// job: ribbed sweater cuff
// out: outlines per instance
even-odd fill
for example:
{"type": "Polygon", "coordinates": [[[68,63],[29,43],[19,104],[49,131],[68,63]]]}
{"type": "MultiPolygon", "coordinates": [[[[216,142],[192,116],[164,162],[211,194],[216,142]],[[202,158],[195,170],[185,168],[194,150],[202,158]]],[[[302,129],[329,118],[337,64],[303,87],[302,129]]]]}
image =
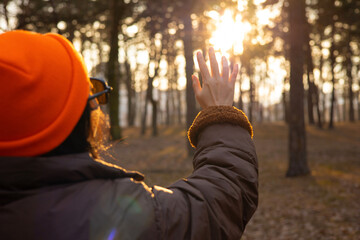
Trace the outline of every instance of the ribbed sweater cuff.
{"type": "Polygon", "coordinates": [[[198,136],[202,130],[211,125],[216,124],[227,123],[240,126],[247,130],[252,138],[253,136],[253,131],[252,126],[249,121],[246,115],[240,110],[232,106],[210,106],[201,111],[196,117],[188,131],[188,138],[190,143],[192,147],[196,148],[197,144],[198,136]]]}

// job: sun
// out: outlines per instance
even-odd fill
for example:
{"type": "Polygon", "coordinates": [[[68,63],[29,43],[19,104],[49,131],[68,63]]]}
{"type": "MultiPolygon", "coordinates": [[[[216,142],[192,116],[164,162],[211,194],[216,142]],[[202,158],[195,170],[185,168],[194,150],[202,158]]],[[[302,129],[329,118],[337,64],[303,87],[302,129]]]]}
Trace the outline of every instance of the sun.
{"type": "MultiPolygon", "coordinates": [[[[261,7],[260,4],[264,2],[264,0],[256,0],[255,5],[258,6],[255,14],[256,23],[251,23],[242,16],[242,12],[246,11],[246,1],[238,1],[238,3],[242,3],[237,10],[231,9],[227,9],[221,14],[216,11],[209,11],[207,15],[215,21],[215,29],[212,33],[209,43],[213,46],[216,51],[216,55],[219,62],[221,56],[225,56],[228,58],[235,56],[235,61],[241,65],[237,56],[241,55],[247,50],[244,49],[245,41],[250,41],[250,44],[258,44],[262,45],[267,42],[272,40],[263,35],[261,29],[265,26],[271,26],[273,24],[273,19],[277,17],[280,13],[277,8],[270,9],[261,7]],[[252,31],[262,33],[259,35],[254,37],[252,31]]],[[[257,94],[265,106],[267,106],[281,102],[282,92],[284,88],[283,80],[286,76],[286,72],[284,68],[285,62],[284,64],[285,59],[281,57],[270,56],[261,60],[264,64],[256,68],[258,72],[253,73],[259,76],[265,71],[267,71],[267,77],[262,79],[260,84],[260,77],[256,77],[257,94]]],[[[249,78],[244,75],[241,84],[241,89],[246,91],[249,87],[249,78]]],[[[235,88],[235,99],[238,99],[240,92],[240,82],[238,82],[235,88]]],[[[246,95],[244,99],[246,103],[246,95]]]]}
{"type": "Polygon", "coordinates": [[[251,25],[247,22],[243,20],[240,14],[233,14],[231,10],[225,10],[224,14],[221,16],[217,15],[219,14],[211,13],[208,15],[216,21],[217,21],[216,28],[211,37],[209,41],[211,45],[213,45],[215,50],[220,52],[223,55],[229,57],[230,52],[231,52],[237,55],[242,54],[243,50],[243,42],[245,38],[247,33],[251,30],[251,25]]]}

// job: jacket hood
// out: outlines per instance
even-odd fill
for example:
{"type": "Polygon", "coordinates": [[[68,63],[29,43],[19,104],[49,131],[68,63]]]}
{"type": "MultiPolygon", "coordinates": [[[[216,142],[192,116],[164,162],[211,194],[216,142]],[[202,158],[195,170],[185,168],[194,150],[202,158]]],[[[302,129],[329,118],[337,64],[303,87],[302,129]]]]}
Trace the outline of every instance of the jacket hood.
{"type": "Polygon", "coordinates": [[[127,171],[118,166],[107,163],[99,159],[94,159],[87,153],[76,154],[50,157],[0,157],[0,206],[30,195],[36,194],[42,191],[47,190],[69,184],[96,179],[134,178],[135,180],[140,181],[144,179],[143,175],[137,172],[131,171],[127,171]]]}

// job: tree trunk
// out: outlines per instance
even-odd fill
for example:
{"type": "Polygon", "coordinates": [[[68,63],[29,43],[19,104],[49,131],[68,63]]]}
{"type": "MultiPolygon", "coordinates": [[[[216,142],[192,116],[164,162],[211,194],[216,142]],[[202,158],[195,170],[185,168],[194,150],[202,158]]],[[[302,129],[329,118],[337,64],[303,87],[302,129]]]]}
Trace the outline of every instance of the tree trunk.
{"type": "Polygon", "coordinates": [[[324,123],[325,123],[327,114],[326,114],[328,111],[326,105],[326,99],[327,97],[325,93],[323,93],[322,104],[323,110],[322,119],[324,119],[324,123]]]}
{"type": "MultiPolygon", "coordinates": [[[[176,96],[176,100],[177,104],[176,106],[177,114],[177,122],[180,126],[182,123],[182,104],[181,91],[179,90],[178,83],[178,71],[176,67],[174,70],[174,82],[175,86],[174,89],[174,95],[173,97],[175,102],[175,98],[176,96]]],[[[175,104],[174,107],[175,109],[175,104]]]]}
{"type": "Polygon", "coordinates": [[[153,130],[152,132],[153,136],[157,136],[154,134],[157,134],[156,124],[157,118],[157,103],[153,98],[153,83],[154,77],[148,77],[148,84],[146,94],[145,106],[144,113],[142,121],[142,127],[141,134],[144,135],[145,135],[146,129],[146,123],[147,111],[148,103],[149,101],[152,105],[152,126],[153,130]]]}
{"type": "MultiPolygon", "coordinates": [[[[336,119],[337,121],[341,121],[343,120],[342,117],[341,111],[341,107],[337,100],[338,99],[335,99],[334,108],[334,114],[336,114],[336,119]]],[[[335,118],[334,119],[335,121],[335,118]]]]}
{"type": "Polygon", "coordinates": [[[310,79],[310,73],[309,66],[307,66],[307,81],[308,85],[307,98],[307,102],[308,118],[309,124],[313,125],[314,124],[315,124],[314,116],[313,111],[313,105],[314,107],[313,100],[313,94],[314,96],[312,82],[310,79]]]}
{"type": "MultiPolygon", "coordinates": [[[[19,17],[21,18],[17,18],[17,24],[15,29],[20,29],[20,30],[24,29],[27,23],[26,18],[27,17],[19,17]]],[[[21,11],[25,14],[23,15],[29,15],[29,2],[24,0],[22,0],[21,3],[20,7],[21,11]]]]}
{"type": "Polygon", "coordinates": [[[120,15],[118,12],[119,5],[117,0],[112,0],[110,4],[111,14],[111,18],[110,43],[110,49],[109,60],[107,66],[107,73],[108,77],[109,85],[113,87],[113,90],[110,95],[109,102],[110,127],[110,132],[113,140],[122,139],[122,134],[121,129],[119,123],[119,108],[120,104],[119,97],[119,77],[115,75],[117,74],[116,68],[118,65],[118,53],[119,49],[118,40],[119,31],[118,27],[120,19],[120,15]]]}
{"type": "MultiPolygon", "coordinates": [[[[326,95],[322,90],[322,88],[319,88],[318,91],[319,98],[321,92],[322,100],[320,103],[320,98],[319,99],[319,105],[321,104],[322,107],[321,118],[325,124],[326,120],[326,111],[327,113],[326,104],[326,95]]],[[[323,73],[323,69],[324,59],[322,54],[321,53],[319,64],[319,72],[320,80],[323,85],[324,81],[322,77],[323,73]]],[[[320,43],[320,51],[322,50],[321,45],[320,43]]]]}
{"type": "Polygon", "coordinates": [[[243,110],[243,103],[242,96],[243,94],[242,89],[242,85],[241,87],[242,83],[242,75],[240,72],[239,76],[240,74],[239,83],[239,95],[238,104],[238,108],[241,110],[243,110]]]}
{"type": "Polygon", "coordinates": [[[347,63],[346,61],[347,68],[346,66],[347,71],[348,87],[349,108],[349,119],[352,123],[353,122],[355,121],[354,106],[353,102],[354,96],[352,86],[353,85],[352,70],[353,65],[352,64],[351,58],[353,54],[351,49],[350,42],[349,40],[349,42],[348,51],[346,59],[347,63]]]}
{"type": "Polygon", "coordinates": [[[334,35],[335,27],[333,22],[332,28],[332,32],[331,36],[332,42],[330,50],[331,71],[332,81],[331,103],[330,108],[329,127],[329,129],[335,128],[334,127],[334,119],[333,121],[334,116],[334,112],[335,96],[335,75],[334,71],[335,63],[335,58],[334,54],[335,46],[334,35]]]}
{"type": "MultiPolygon", "coordinates": [[[[360,118],[360,91],[359,89],[355,95],[355,97],[357,104],[357,118],[359,122],[360,118]]],[[[359,72],[360,68],[359,64],[358,66],[357,64],[356,70],[357,74],[359,72]]],[[[358,75],[357,82],[359,86],[360,84],[360,79],[358,75]]]]}
{"type": "Polygon", "coordinates": [[[7,6],[9,2],[9,0],[4,0],[3,3],[3,10],[6,26],[6,28],[4,29],[8,30],[10,29],[9,20],[7,8],[7,6]]]}
{"type": "MultiPolygon", "coordinates": [[[[170,118],[170,124],[173,125],[174,125],[175,121],[176,114],[175,113],[176,109],[176,105],[175,101],[176,103],[175,97],[176,89],[174,89],[174,83],[172,83],[171,93],[170,96],[171,98],[169,99],[170,103],[169,102],[170,118]]],[[[175,86],[176,88],[176,85],[175,86]]]]}
{"type": "Polygon", "coordinates": [[[303,32],[304,34],[305,0],[291,0],[289,3],[290,35],[290,111],[289,134],[289,166],[286,175],[288,177],[306,175],[310,173],[307,162],[306,149],[306,138],[304,118],[304,105],[303,101],[304,97],[303,78],[304,54],[303,49],[304,43],[303,32]]]}
{"type": "Polygon", "coordinates": [[[152,136],[157,136],[158,134],[158,126],[157,121],[158,121],[157,117],[158,111],[158,101],[154,99],[153,92],[154,88],[153,87],[153,81],[156,75],[157,76],[158,74],[160,58],[157,67],[155,71],[154,77],[151,78],[151,82],[150,95],[149,101],[151,102],[152,108],[152,136]]]}
{"type": "Polygon", "coordinates": [[[317,113],[317,122],[318,128],[322,128],[322,120],[320,108],[319,91],[318,87],[315,84],[313,85],[315,97],[315,102],[317,113]]]}
{"type": "Polygon", "coordinates": [[[98,67],[93,68],[93,76],[95,76],[99,73],[98,72],[102,73],[105,72],[104,69],[104,67],[102,63],[106,61],[103,61],[103,52],[102,48],[101,41],[97,41],[96,44],[98,51],[98,55],[97,55],[99,63],[100,64],[96,66],[98,67]]]}
{"type": "Polygon", "coordinates": [[[127,99],[128,117],[127,115],[128,122],[128,126],[134,126],[135,116],[135,91],[133,86],[132,77],[130,66],[126,55],[125,63],[126,75],[126,80],[125,80],[127,91],[127,99]]]}
{"type": "MultiPolygon", "coordinates": [[[[191,16],[191,12],[189,10],[183,19],[184,29],[184,35],[183,40],[185,56],[186,66],[186,104],[187,108],[186,121],[186,128],[189,129],[193,121],[196,116],[196,105],[195,98],[192,86],[192,78],[194,62],[193,61],[193,51],[192,40],[193,32],[191,16]]],[[[194,154],[194,149],[190,145],[187,140],[188,155],[190,156],[194,154]]]]}
{"type": "Polygon", "coordinates": [[[153,97],[152,95],[152,98],[150,100],[152,104],[152,136],[157,136],[158,134],[158,128],[157,121],[158,101],[156,101],[153,97]]]}
{"type": "MultiPolygon", "coordinates": [[[[345,90],[345,85],[343,91],[343,92],[342,96],[343,94],[344,103],[343,101],[341,113],[342,117],[341,116],[342,121],[346,121],[347,119],[347,92],[345,90]]],[[[340,111],[340,106],[339,109],[340,111]]]]}
{"type": "Polygon", "coordinates": [[[177,90],[176,88],[177,100],[178,103],[177,108],[178,123],[180,126],[183,122],[182,117],[182,103],[181,92],[178,88],[177,90]]]}
{"type": "Polygon", "coordinates": [[[252,77],[254,76],[250,75],[249,76],[249,82],[250,86],[249,93],[249,105],[248,112],[249,110],[248,114],[249,120],[252,124],[253,122],[253,114],[254,98],[254,85],[252,81],[252,77]]]}
{"type": "Polygon", "coordinates": [[[174,61],[174,56],[173,52],[168,52],[167,56],[168,68],[167,73],[168,83],[168,87],[166,93],[166,125],[169,126],[173,124],[174,122],[174,112],[176,108],[175,107],[174,90],[174,86],[176,81],[175,74],[176,69],[174,61]]]}
{"type": "Polygon", "coordinates": [[[313,100],[314,95],[314,91],[313,84],[314,86],[313,67],[313,63],[310,42],[310,23],[309,25],[306,18],[304,18],[304,24],[306,27],[306,32],[304,35],[305,40],[306,56],[307,77],[308,88],[307,95],[307,102],[308,118],[309,124],[315,124],[314,116],[313,111],[314,107],[313,100]]]}
{"type": "Polygon", "coordinates": [[[317,124],[319,128],[322,128],[322,123],[320,107],[319,98],[318,88],[316,84],[315,85],[314,72],[313,74],[314,68],[313,61],[311,53],[311,47],[309,43],[310,41],[309,37],[305,36],[307,40],[306,44],[307,46],[307,52],[306,50],[307,58],[306,64],[307,68],[307,72],[308,90],[308,113],[309,121],[310,125],[315,123],[313,112],[314,106],[315,104],[317,115],[317,124]]]}
{"type": "MultiPolygon", "coordinates": [[[[282,101],[284,113],[284,121],[289,124],[290,120],[290,116],[289,103],[288,95],[286,90],[284,89],[283,88],[282,97],[282,101]]],[[[286,78],[284,78],[284,86],[287,82],[286,78]]]]}
{"type": "Polygon", "coordinates": [[[249,98],[248,113],[247,111],[248,118],[251,123],[253,122],[253,116],[254,94],[254,86],[252,80],[253,75],[251,67],[250,61],[248,58],[244,58],[242,62],[244,63],[246,72],[249,78],[249,98]]]}
{"type": "Polygon", "coordinates": [[[357,93],[355,97],[356,98],[357,106],[357,114],[358,118],[357,118],[359,122],[360,118],[360,99],[359,101],[360,97],[360,91],[357,91],[357,93]]]}
{"type": "Polygon", "coordinates": [[[152,105],[152,128],[153,130],[151,135],[156,136],[158,132],[157,129],[157,102],[153,97],[153,81],[158,74],[160,66],[161,56],[161,51],[163,50],[156,49],[154,34],[152,34],[151,42],[151,46],[150,47],[152,50],[149,55],[148,72],[149,72],[151,60],[155,63],[154,70],[154,75],[152,76],[148,76],[147,88],[145,100],[145,107],[142,122],[141,134],[144,135],[146,131],[146,126],[147,108],[147,104],[149,101],[152,105]]]}
{"type": "Polygon", "coordinates": [[[168,85],[168,88],[166,92],[166,118],[165,122],[166,126],[170,126],[171,120],[170,105],[170,101],[172,96],[171,92],[172,92],[170,85],[168,85]]]}
{"type": "Polygon", "coordinates": [[[146,131],[146,127],[147,113],[148,97],[148,91],[147,89],[145,98],[144,103],[144,111],[142,115],[141,128],[141,135],[145,135],[146,131]]]}

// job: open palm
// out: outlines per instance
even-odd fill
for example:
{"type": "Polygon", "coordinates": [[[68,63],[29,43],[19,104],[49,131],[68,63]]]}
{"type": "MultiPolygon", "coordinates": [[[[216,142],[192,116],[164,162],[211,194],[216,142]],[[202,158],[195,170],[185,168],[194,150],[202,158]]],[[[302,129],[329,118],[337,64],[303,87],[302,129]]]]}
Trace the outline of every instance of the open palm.
{"type": "Polygon", "coordinates": [[[210,73],[203,56],[201,52],[197,52],[197,58],[199,66],[203,81],[203,85],[201,87],[199,79],[196,76],[192,75],[193,86],[196,98],[200,105],[203,109],[210,106],[230,106],[233,104],[235,83],[236,77],[238,73],[238,65],[236,64],[230,76],[230,72],[229,67],[227,59],[223,56],[221,60],[222,70],[220,74],[219,70],[218,63],[216,59],[214,49],[210,47],[209,54],[211,70],[211,75],[210,73]]]}

